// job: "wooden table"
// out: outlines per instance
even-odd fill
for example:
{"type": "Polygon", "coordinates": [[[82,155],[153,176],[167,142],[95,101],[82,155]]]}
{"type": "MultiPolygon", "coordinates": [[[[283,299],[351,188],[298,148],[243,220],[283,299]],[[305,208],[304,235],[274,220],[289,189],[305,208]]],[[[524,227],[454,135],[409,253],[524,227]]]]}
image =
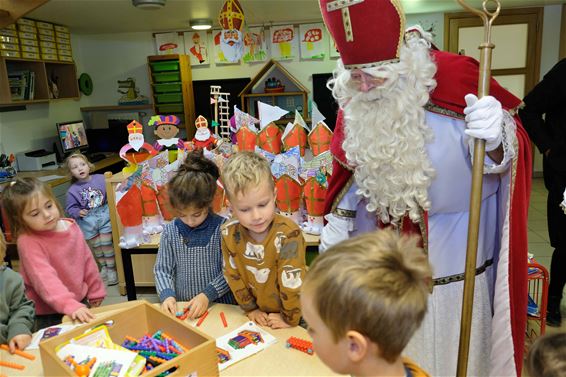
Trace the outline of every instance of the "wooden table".
{"type": "MultiPolygon", "coordinates": [[[[277,342],[266,349],[235,364],[220,372],[220,376],[332,376],[336,375],[326,366],[320,360],[316,355],[312,356],[296,350],[285,348],[285,342],[291,336],[306,339],[310,339],[305,329],[298,327],[287,329],[273,330],[268,328],[264,329],[276,338],[277,342]]],[[[217,338],[235,329],[249,320],[238,306],[219,304],[215,304],[209,309],[210,313],[199,328],[210,336],[217,338]],[[219,314],[222,310],[225,314],[228,326],[224,329],[219,314]]],[[[43,376],[39,350],[32,350],[27,352],[37,355],[37,359],[33,362],[18,356],[13,356],[4,351],[0,351],[2,360],[21,364],[27,367],[22,371],[8,368],[0,367],[0,374],[17,377],[22,376],[43,376]]],[[[128,302],[92,309],[98,316],[107,316],[118,310],[127,308],[136,302],[128,302]]],[[[179,311],[184,307],[184,303],[178,303],[179,311]]],[[[188,321],[192,323],[197,321],[188,321]]]]}

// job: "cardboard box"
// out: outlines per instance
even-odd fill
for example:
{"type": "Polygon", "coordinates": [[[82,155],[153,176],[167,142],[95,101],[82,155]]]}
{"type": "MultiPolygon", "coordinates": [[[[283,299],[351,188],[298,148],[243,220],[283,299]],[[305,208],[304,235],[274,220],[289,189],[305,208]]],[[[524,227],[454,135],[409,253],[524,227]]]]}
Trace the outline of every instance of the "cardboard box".
{"type": "Polygon", "coordinates": [[[0,56],[5,57],[13,57],[17,58],[21,57],[21,55],[19,51],[4,50],[0,50],[0,56]]]}
{"type": "Polygon", "coordinates": [[[39,34],[39,40],[42,41],[52,42],[55,43],[56,41],[55,37],[50,35],[39,34]]]}
{"type": "Polygon", "coordinates": [[[40,59],[40,54],[38,53],[27,52],[23,52],[21,53],[23,58],[38,60],[40,59]]]}
{"type": "Polygon", "coordinates": [[[36,25],[38,29],[49,29],[53,30],[54,29],[54,25],[50,23],[38,21],[36,21],[36,25]]]}
{"type": "Polygon", "coordinates": [[[38,29],[39,35],[53,36],[54,38],[55,34],[54,30],[50,29],[38,29]]]}
{"type": "Polygon", "coordinates": [[[23,32],[32,33],[37,33],[37,30],[35,26],[31,26],[18,24],[18,30],[23,32]]]}
{"type": "Polygon", "coordinates": [[[54,25],[55,31],[65,33],[69,33],[69,29],[67,27],[59,25],[54,25]]]}
{"type": "Polygon", "coordinates": [[[24,18],[20,18],[15,22],[19,25],[25,25],[35,27],[36,25],[35,21],[28,19],[24,18]]]}
{"type": "Polygon", "coordinates": [[[60,55],[59,53],[58,58],[59,56],[59,61],[72,62],[73,62],[73,60],[72,56],[70,56],[60,55]]]}
{"type": "Polygon", "coordinates": [[[121,311],[106,315],[102,315],[90,324],[76,328],[63,334],[46,340],[40,343],[40,352],[43,366],[44,376],[75,376],[74,372],[57,357],[56,352],[57,346],[83,333],[89,327],[100,325],[109,320],[113,320],[113,325],[107,328],[114,343],[121,344],[127,335],[137,338],[141,338],[147,333],[154,333],[159,330],[167,333],[190,350],[142,375],[143,377],[156,376],[165,371],[176,366],[177,370],[170,375],[177,376],[219,376],[217,360],[215,339],[203,333],[186,323],[164,313],[158,308],[145,301],[140,302],[121,311]]]}
{"type": "Polygon", "coordinates": [[[28,46],[32,46],[37,47],[39,46],[39,42],[37,40],[27,39],[20,39],[20,43],[23,47],[24,45],[28,46]]]}

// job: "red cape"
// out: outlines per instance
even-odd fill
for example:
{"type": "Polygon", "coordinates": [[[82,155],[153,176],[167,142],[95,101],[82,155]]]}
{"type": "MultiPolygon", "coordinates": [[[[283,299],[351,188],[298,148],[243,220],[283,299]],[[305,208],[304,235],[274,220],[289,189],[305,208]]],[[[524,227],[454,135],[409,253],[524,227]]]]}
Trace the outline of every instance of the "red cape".
{"type": "MultiPolygon", "coordinates": [[[[527,230],[528,204],[530,199],[532,166],[530,140],[520,121],[519,117],[515,115],[514,119],[517,125],[516,135],[518,140],[517,165],[511,193],[510,223],[509,268],[510,303],[515,363],[519,377],[523,362],[523,352],[526,321],[528,289],[527,272],[527,255],[528,247],[527,230]]],[[[441,51],[432,50],[431,54],[437,65],[436,81],[437,85],[430,98],[430,102],[440,109],[448,110],[463,117],[463,111],[466,106],[464,98],[467,93],[477,93],[479,72],[479,64],[474,58],[441,51]]],[[[343,112],[339,110],[331,146],[333,157],[333,173],[329,180],[329,186],[325,204],[325,213],[330,213],[341,192],[352,176],[352,169],[348,165],[342,145],[344,138],[343,112]]],[[[500,86],[495,80],[491,78],[489,94],[498,99],[506,110],[515,110],[522,101],[500,86]]]]}

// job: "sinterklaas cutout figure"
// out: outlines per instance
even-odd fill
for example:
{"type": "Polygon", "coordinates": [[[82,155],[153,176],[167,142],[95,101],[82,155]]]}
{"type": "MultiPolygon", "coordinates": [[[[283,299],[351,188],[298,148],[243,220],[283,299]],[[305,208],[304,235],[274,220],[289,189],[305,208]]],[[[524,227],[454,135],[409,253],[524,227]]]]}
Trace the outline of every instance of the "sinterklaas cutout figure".
{"type": "Polygon", "coordinates": [[[298,224],[302,224],[302,219],[300,213],[300,201],[302,192],[302,188],[299,182],[288,175],[285,174],[276,179],[275,186],[277,190],[276,199],[276,205],[282,215],[290,218],[298,224]]]}
{"type": "Polygon", "coordinates": [[[300,153],[301,157],[304,157],[307,144],[307,132],[310,131],[300,113],[296,109],[295,114],[295,118],[293,123],[288,123],[283,133],[282,139],[284,150],[289,150],[297,145],[300,149],[300,153]]]}
{"type": "Polygon", "coordinates": [[[259,123],[259,120],[244,112],[240,110],[234,105],[234,112],[236,127],[235,136],[236,134],[236,141],[239,151],[249,151],[254,152],[257,144],[257,129],[255,124],[259,123]]]}
{"type": "Polygon", "coordinates": [[[312,122],[313,126],[311,130],[308,135],[308,141],[313,154],[313,156],[317,156],[329,150],[330,148],[330,143],[332,139],[333,133],[332,131],[324,121],[325,118],[320,112],[313,102],[312,113],[312,122]]]}
{"type": "Polygon", "coordinates": [[[315,177],[309,177],[305,182],[303,186],[303,192],[305,201],[305,205],[307,213],[307,222],[304,223],[302,227],[303,231],[310,234],[320,235],[321,232],[324,225],[323,219],[324,213],[324,206],[327,190],[327,186],[325,182],[321,182],[315,177]]]}
{"type": "Polygon", "coordinates": [[[258,101],[260,124],[260,130],[257,139],[257,145],[262,149],[274,154],[279,154],[281,151],[282,143],[281,138],[282,134],[281,130],[274,122],[279,119],[289,112],[277,106],[272,106],[258,101]]]}
{"type": "Polygon", "coordinates": [[[144,126],[135,120],[133,120],[127,125],[128,135],[128,143],[121,148],[118,155],[123,159],[128,162],[129,166],[123,169],[124,173],[129,173],[134,172],[137,168],[137,164],[150,158],[158,153],[149,143],[145,142],[144,136],[142,131],[144,126]],[[125,153],[132,149],[138,153],[125,153]],[[139,152],[143,147],[148,153],[139,152]]]}

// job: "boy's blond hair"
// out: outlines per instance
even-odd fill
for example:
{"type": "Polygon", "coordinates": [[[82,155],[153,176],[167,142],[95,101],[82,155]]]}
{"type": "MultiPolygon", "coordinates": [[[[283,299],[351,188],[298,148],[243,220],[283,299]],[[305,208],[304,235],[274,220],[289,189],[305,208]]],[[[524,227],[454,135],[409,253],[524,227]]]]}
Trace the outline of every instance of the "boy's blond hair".
{"type": "Polygon", "coordinates": [[[75,158],[79,158],[83,160],[88,166],[91,172],[94,170],[95,166],[88,159],[85,155],[80,152],[74,152],[66,158],[64,162],[64,166],[65,170],[70,177],[74,183],[77,179],[72,175],[70,167],[70,163],[71,159],[75,158]]]}
{"type": "Polygon", "coordinates": [[[252,187],[257,187],[264,182],[268,182],[272,190],[274,185],[269,162],[262,156],[253,152],[247,152],[239,152],[231,156],[225,164],[223,168],[221,177],[224,188],[229,198],[233,198],[237,194],[244,194],[252,187]]]}
{"type": "Polygon", "coordinates": [[[427,309],[427,302],[432,275],[430,266],[423,250],[417,246],[417,237],[400,237],[391,230],[380,230],[349,239],[330,248],[323,254],[316,258],[305,278],[303,289],[312,295],[314,306],[320,317],[331,332],[336,343],[343,338],[348,330],[355,330],[367,337],[379,346],[381,357],[391,363],[399,357],[423,319],[427,309]]]}
{"type": "Polygon", "coordinates": [[[527,358],[526,367],[531,377],[561,377],[566,376],[566,333],[556,333],[543,336],[537,339],[530,349],[527,358]]]}
{"type": "Polygon", "coordinates": [[[25,208],[29,201],[37,199],[40,193],[52,201],[59,211],[60,215],[64,213],[60,204],[54,195],[49,185],[46,184],[33,177],[26,177],[24,178],[17,178],[6,186],[2,194],[2,205],[7,215],[8,220],[13,236],[17,238],[20,235],[31,231],[29,227],[23,218],[25,208]]]}

